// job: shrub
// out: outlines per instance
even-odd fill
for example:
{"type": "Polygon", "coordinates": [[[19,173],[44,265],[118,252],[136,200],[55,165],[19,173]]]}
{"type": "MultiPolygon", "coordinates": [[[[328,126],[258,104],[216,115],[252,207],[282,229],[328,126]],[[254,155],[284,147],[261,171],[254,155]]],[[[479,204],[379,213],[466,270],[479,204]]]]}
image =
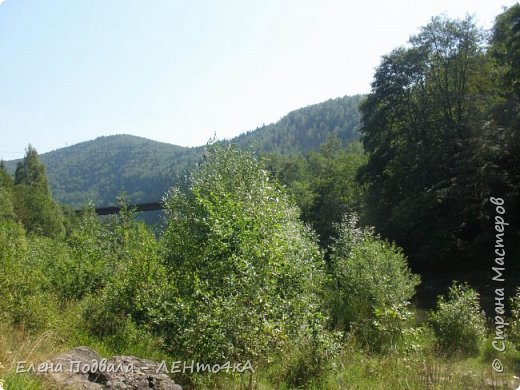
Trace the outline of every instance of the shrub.
{"type": "Polygon", "coordinates": [[[279,365],[282,371],[277,373],[277,380],[282,382],[290,388],[298,388],[307,387],[311,384],[318,385],[321,381],[333,367],[332,360],[339,353],[341,346],[341,333],[325,329],[325,322],[326,318],[318,314],[310,320],[306,328],[306,332],[298,339],[294,340],[289,350],[282,354],[279,365]]]}
{"type": "Polygon", "coordinates": [[[31,235],[28,240],[29,244],[27,253],[26,266],[33,270],[40,270],[44,274],[38,285],[43,287],[48,291],[53,293],[63,303],[72,296],[76,285],[76,276],[74,272],[73,259],[70,252],[70,248],[61,239],[51,239],[47,237],[35,235],[31,235]]]}
{"type": "Polygon", "coordinates": [[[283,349],[288,342],[297,338],[308,320],[320,307],[319,293],[323,286],[323,260],[314,236],[299,220],[299,212],[282,190],[252,156],[235,148],[210,145],[202,163],[183,188],[173,188],[165,199],[168,224],[162,240],[165,261],[178,293],[160,326],[175,353],[190,359],[199,357],[205,361],[240,360],[260,361],[283,349]]]}
{"type": "Polygon", "coordinates": [[[13,198],[11,191],[7,188],[1,185],[0,181],[0,220],[14,220],[15,218],[14,208],[12,200],[13,198]]]}
{"type": "Polygon", "coordinates": [[[17,223],[4,221],[0,223],[0,270],[3,274],[0,278],[0,319],[29,330],[37,330],[46,328],[57,320],[57,300],[50,283],[44,272],[44,264],[39,261],[40,246],[36,244],[36,237],[26,237],[24,229],[17,223]]]}
{"type": "Polygon", "coordinates": [[[474,355],[478,354],[482,342],[485,336],[485,316],[479,305],[479,297],[478,293],[466,284],[459,284],[455,281],[450,288],[446,298],[442,296],[438,297],[437,308],[430,316],[430,323],[434,331],[438,345],[443,353],[459,353],[465,355],[474,355]]]}
{"type": "Polygon", "coordinates": [[[77,226],[72,231],[70,235],[67,239],[68,246],[70,247],[70,257],[69,261],[56,265],[57,269],[57,273],[62,274],[65,279],[62,284],[63,288],[62,293],[68,298],[80,299],[86,295],[94,293],[104,287],[108,278],[116,272],[115,255],[116,249],[114,243],[114,235],[112,230],[101,224],[92,206],[84,212],[77,226]]]}
{"type": "Polygon", "coordinates": [[[335,327],[356,332],[356,336],[368,346],[380,351],[396,346],[397,341],[402,335],[402,325],[411,314],[407,308],[419,282],[418,276],[412,274],[407,265],[407,261],[400,248],[379,238],[369,229],[356,228],[357,216],[346,216],[341,224],[337,226],[338,237],[331,246],[331,279],[329,303],[335,327]]]}
{"type": "Polygon", "coordinates": [[[123,229],[116,229],[119,237],[119,246],[117,251],[123,264],[112,269],[112,275],[106,278],[107,282],[103,289],[89,296],[83,302],[83,316],[88,330],[93,334],[99,337],[114,337],[125,333],[127,328],[131,329],[136,326],[153,327],[153,324],[160,320],[162,313],[168,311],[163,306],[173,295],[167,276],[165,267],[161,264],[158,254],[156,239],[145,225],[132,220],[123,229]]]}

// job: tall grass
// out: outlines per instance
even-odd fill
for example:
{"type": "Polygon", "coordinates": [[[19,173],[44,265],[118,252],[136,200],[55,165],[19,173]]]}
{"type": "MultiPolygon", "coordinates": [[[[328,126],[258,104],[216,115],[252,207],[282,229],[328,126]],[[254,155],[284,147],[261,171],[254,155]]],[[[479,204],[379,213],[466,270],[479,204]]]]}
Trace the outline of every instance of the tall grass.
{"type": "Polygon", "coordinates": [[[13,329],[12,327],[0,324],[0,377],[6,390],[31,390],[44,389],[48,388],[44,379],[27,373],[16,373],[17,362],[25,361],[29,363],[43,361],[51,354],[55,353],[64,347],[63,340],[55,331],[46,331],[37,335],[28,333],[23,329],[13,329]]]}

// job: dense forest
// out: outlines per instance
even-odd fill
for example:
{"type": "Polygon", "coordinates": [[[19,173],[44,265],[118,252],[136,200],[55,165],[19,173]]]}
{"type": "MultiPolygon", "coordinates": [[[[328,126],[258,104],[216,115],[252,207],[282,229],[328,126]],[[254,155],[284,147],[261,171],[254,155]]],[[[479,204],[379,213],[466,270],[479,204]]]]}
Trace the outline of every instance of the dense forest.
{"type": "MultiPolygon", "coordinates": [[[[123,191],[127,193],[129,201],[135,203],[153,201],[158,201],[172,183],[175,176],[194,164],[201,153],[201,148],[187,148],[154,141],[139,137],[126,135],[100,137],[95,140],[81,143],[41,155],[41,160],[46,166],[51,190],[56,200],[63,204],[77,208],[89,202],[101,207],[114,204],[116,196],[123,191]]],[[[10,161],[5,163],[9,172],[14,172],[19,161],[10,161]]]]}
{"type": "MultiPolygon", "coordinates": [[[[192,170],[203,153],[204,147],[187,148],[128,135],[118,135],[99,138],[40,155],[42,162],[46,165],[51,189],[56,201],[77,208],[90,201],[99,207],[114,204],[116,196],[123,191],[127,194],[128,201],[132,203],[157,202],[178,177],[188,170],[192,170]]],[[[336,134],[345,144],[359,137],[359,113],[358,106],[361,96],[346,96],[293,111],[276,123],[269,125],[222,142],[236,144],[243,148],[251,148],[257,153],[273,152],[303,154],[319,148],[329,134],[336,134]]],[[[9,172],[14,173],[18,161],[10,161],[5,163],[9,172]]]]}
{"type": "Polygon", "coordinates": [[[16,372],[16,361],[42,361],[52,354],[85,344],[108,356],[115,353],[157,360],[218,364],[248,362],[255,368],[246,372],[176,373],[172,377],[186,389],[505,389],[518,387],[520,352],[520,290],[518,281],[520,229],[520,6],[516,4],[497,16],[492,32],[480,30],[471,17],[459,20],[436,16],[404,45],[383,56],[368,95],[333,100],[293,112],[277,123],[228,141],[209,142],[207,146],[191,150],[130,137],[109,137],[40,156],[31,146],[13,168],[0,164],[0,383],[8,389],[36,389],[57,388],[48,377],[16,372]],[[162,227],[155,229],[139,220],[130,203],[145,199],[159,191],[165,210],[162,227]],[[69,204],[82,203],[90,196],[119,204],[121,213],[101,220],[88,205],[78,214],[60,204],[67,195],[69,204]],[[420,306],[414,297],[422,289],[434,294],[434,308],[420,306]],[[439,294],[430,281],[448,277],[439,294]],[[51,192],[51,168],[56,181],[51,192]]]}
{"type": "Polygon", "coordinates": [[[450,268],[458,259],[463,267],[488,264],[489,249],[494,227],[489,216],[492,206],[488,199],[493,196],[504,198],[510,224],[508,245],[511,255],[518,249],[519,217],[519,100],[520,96],[518,66],[520,60],[518,6],[498,17],[494,32],[486,46],[486,34],[477,28],[471,19],[449,20],[438,17],[411,39],[407,47],[400,48],[385,56],[375,74],[371,93],[361,106],[363,143],[370,158],[359,174],[362,182],[368,185],[367,222],[375,225],[384,236],[396,240],[423,269],[450,268]]]}
{"type": "Polygon", "coordinates": [[[336,135],[345,145],[359,137],[359,131],[360,115],[358,106],[362,96],[356,95],[333,99],[291,112],[278,122],[235,137],[230,141],[241,147],[251,147],[256,151],[260,153],[275,152],[281,154],[303,154],[320,149],[320,145],[332,134],[336,135]]]}

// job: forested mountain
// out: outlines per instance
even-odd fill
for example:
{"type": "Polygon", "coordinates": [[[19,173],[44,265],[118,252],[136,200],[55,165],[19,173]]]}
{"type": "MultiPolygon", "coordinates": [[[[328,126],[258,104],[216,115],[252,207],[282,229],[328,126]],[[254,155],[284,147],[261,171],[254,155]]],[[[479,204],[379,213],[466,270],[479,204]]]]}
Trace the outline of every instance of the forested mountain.
{"type": "MultiPolygon", "coordinates": [[[[93,202],[97,205],[108,205],[114,203],[116,194],[125,191],[129,202],[157,201],[172,183],[173,176],[194,161],[198,152],[198,148],[187,148],[128,135],[116,135],[99,138],[40,155],[42,162],[46,165],[50,185],[54,196],[59,202],[73,206],[79,206],[89,201],[93,202]]],[[[8,168],[12,170],[12,162],[8,162],[8,168]]]]}
{"type": "MultiPolygon", "coordinates": [[[[75,207],[91,201],[97,206],[113,205],[118,193],[125,191],[128,201],[133,203],[159,201],[172,184],[175,176],[187,169],[191,169],[201,156],[205,147],[188,148],[128,135],[115,135],[100,138],[42,154],[41,161],[46,165],[51,189],[56,201],[75,207]]],[[[303,154],[312,150],[317,150],[330,133],[335,133],[345,144],[358,137],[359,117],[358,105],[361,96],[346,96],[293,111],[276,123],[252,131],[225,142],[232,142],[243,148],[250,146],[259,153],[269,152],[294,153],[303,154]]],[[[5,164],[9,171],[14,174],[16,161],[10,161],[5,164]]]]}
{"type": "Polygon", "coordinates": [[[231,140],[240,147],[253,146],[258,152],[277,152],[283,154],[299,154],[317,150],[326,140],[331,133],[336,134],[344,145],[359,137],[358,130],[360,119],[360,114],[358,108],[362,95],[355,95],[328,100],[324,102],[293,111],[276,123],[242,134],[231,140]]]}

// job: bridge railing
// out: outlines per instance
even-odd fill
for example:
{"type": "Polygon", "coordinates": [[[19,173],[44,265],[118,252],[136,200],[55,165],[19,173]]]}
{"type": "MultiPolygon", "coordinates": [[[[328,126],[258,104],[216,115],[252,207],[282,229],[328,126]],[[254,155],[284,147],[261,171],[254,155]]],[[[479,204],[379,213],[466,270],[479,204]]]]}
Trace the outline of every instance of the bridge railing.
{"type": "MultiPolygon", "coordinates": [[[[158,202],[152,203],[147,203],[141,204],[131,205],[127,206],[139,212],[153,211],[162,210],[164,207],[162,203],[158,202]]],[[[121,208],[117,206],[111,206],[107,207],[94,208],[97,215],[107,215],[116,214],[120,212],[121,208]]],[[[83,210],[76,210],[76,213],[79,213],[83,210]]]]}

